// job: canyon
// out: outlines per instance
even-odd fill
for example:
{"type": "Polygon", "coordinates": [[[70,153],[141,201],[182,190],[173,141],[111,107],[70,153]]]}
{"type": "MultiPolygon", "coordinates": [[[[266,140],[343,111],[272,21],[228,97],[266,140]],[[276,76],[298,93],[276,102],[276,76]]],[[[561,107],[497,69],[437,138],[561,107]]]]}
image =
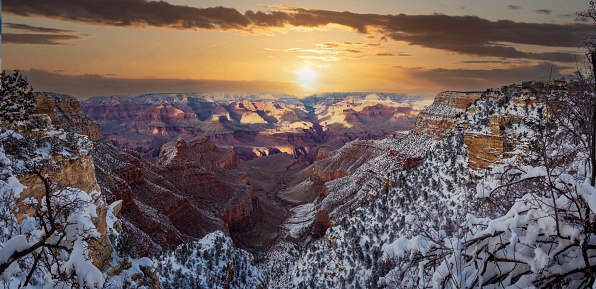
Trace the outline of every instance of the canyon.
{"type": "MultiPolygon", "coordinates": [[[[387,149],[389,143],[402,136],[396,131],[405,131],[414,125],[414,117],[430,102],[410,99],[400,94],[346,94],[335,93],[306,99],[284,98],[265,99],[261,96],[174,94],[142,95],[135,97],[116,96],[92,98],[82,102],[80,108],[92,116],[101,126],[101,141],[96,140],[94,157],[97,179],[109,203],[122,199],[120,214],[123,229],[137,245],[141,255],[152,255],[164,248],[197,238],[216,230],[228,232],[237,243],[249,250],[263,251],[279,238],[302,240],[323,234],[328,226],[329,213],[322,209],[316,212],[317,220],[309,218],[302,224],[304,234],[288,234],[288,217],[295,214],[295,207],[323,199],[330,194],[328,182],[353,173],[367,159],[382,156],[378,153],[387,149]],[[382,138],[393,132],[393,137],[382,142],[381,149],[375,149],[376,142],[366,140],[382,138]],[[352,163],[348,169],[342,167],[347,163],[352,163]]],[[[412,160],[404,155],[394,155],[399,161],[412,160]]]]}
{"type": "MultiPolygon", "coordinates": [[[[121,225],[143,256],[156,254],[165,248],[198,238],[217,230],[226,232],[242,247],[257,252],[265,250],[279,239],[303,243],[324,235],[332,220],[344,214],[368,198],[370,192],[391,185],[389,173],[415,166],[434,145],[456,128],[456,122],[483,93],[477,92],[442,92],[432,101],[414,101],[394,102],[389,95],[384,101],[376,94],[342,97],[337,95],[300,100],[284,98],[280,99],[205,99],[195,95],[158,95],[131,97],[118,96],[95,98],[79,103],[67,97],[54,94],[38,94],[38,110],[65,124],[64,128],[86,134],[94,143],[95,176],[108,204],[118,201],[121,225]],[[83,109],[96,117],[98,124],[90,119],[83,109]]],[[[470,167],[487,168],[503,156],[503,138],[500,130],[508,120],[490,119],[491,131],[466,134],[465,142],[469,149],[470,167]]]]}
{"type": "MultiPolygon", "coordinates": [[[[385,193],[408,180],[396,177],[415,170],[440,145],[440,149],[466,151],[465,157],[443,161],[447,170],[460,170],[463,166],[447,168],[447,163],[464,162],[476,173],[490,170],[507,158],[529,150],[527,136],[515,134],[512,126],[524,126],[533,120],[523,112],[535,102],[522,93],[503,96],[494,92],[448,92],[439,93],[433,101],[394,102],[390,97],[383,100],[377,95],[309,99],[245,100],[194,101],[152,98],[149,104],[137,103],[129,97],[109,97],[101,106],[93,99],[95,112],[104,111],[107,128],[103,128],[83,111],[84,106],[70,96],[52,93],[36,93],[36,110],[47,127],[61,130],[48,132],[68,150],[72,145],[68,143],[78,136],[81,153],[74,155],[63,152],[53,156],[61,165],[52,175],[93,193],[98,214],[93,221],[102,237],[93,241],[99,245],[90,252],[96,267],[114,271],[110,264],[115,239],[107,237],[116,230],[126,237],[138,256],[158,256],[169,249],[182,246],[219,230],[230,237],[234,245],[250,252],[260,261],[266,260],[282,246],[305,246],[324,238],[328,246],[334,246],[337,236],[330,229],[367,205],[380,192],[385,193]],[[131,140],[144,137],[151,141],[140,144],[131,140]],[[458,148],[448,148],[454,142],[462,143],[458,148]]],[[[41,185],[31,174],[19,180],[30,189],[23,192],[23,197],[41,198],[41,185]]],[[[406,194],[397,198],[401,204],[410,195],[406,194]]],[[[21,213],[30,214],[26,206],[21,213]]]]}
{"type": "MultiPolygon", "coordinates": [[[[141,175],[159,175],[161,179],[152,183],[168,183],[170,193],[191,203],[197,210],[166,208],[158,210],[167,221],[162,235],[171,237],[154,241],[157,248],[201,235],[206,231],[190,232],[173,211],[195,212],[198,219],[224,221],[218,222],[201,221],[205,230],[223,229],[245,248],[261,251],[278,239],[305,242],[324,235],[332,219],[340,216],[367,198],[370,192],[389,185],[388,173],[415,166],[431,148],[434,142],[440,140],[450,133],[456,121],[474,101],[482,96],[481,92],[452,92],[439,93],[432,102],[407,100],[403,95],[351,94],[331,93],[320,97],[263,99],[256,95],[227,97],[191,94],[144,95],[133,97],[112,96],[92,98],[83,102],[82,108],[95,118],[102,126],[102,142],[99,146],[121,151],[130,169],[111,169],[111,175],[118,175],[122,182],[130,183],[126,174],[140,175],[132,171],[145,170],[141,175]]],[[[154,200],[149,206],[156,206],[163,198],[149,197],[150,188],[137,190],[136,202],[145,199],[154,200]]],[[[485,148],[477,149],[479,145],[470,145],[472,154],[482,159],[485,148]]],[[[467,137],[467,143],[480,140],[467,137]]],[[[123,219],[130,215],[123,211],[123,219]]]]}

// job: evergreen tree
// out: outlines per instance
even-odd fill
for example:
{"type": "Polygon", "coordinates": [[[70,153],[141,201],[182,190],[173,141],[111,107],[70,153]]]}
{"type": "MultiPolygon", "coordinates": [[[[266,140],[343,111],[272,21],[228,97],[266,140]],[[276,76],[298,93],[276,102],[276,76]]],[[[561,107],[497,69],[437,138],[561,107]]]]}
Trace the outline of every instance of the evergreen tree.
{"type": "Polygon", "coordinates": [[[0,101],[0,121],[4,121],[12,124],[14,122],[27,120],[35,103],[35,97],[32,91],[32,88],[27,81],[25,76],[23,76],[17,69],[11,74],[7,74],[5,70],[0,73],[1,84],[0,89],[1,98],[0,101]]]}

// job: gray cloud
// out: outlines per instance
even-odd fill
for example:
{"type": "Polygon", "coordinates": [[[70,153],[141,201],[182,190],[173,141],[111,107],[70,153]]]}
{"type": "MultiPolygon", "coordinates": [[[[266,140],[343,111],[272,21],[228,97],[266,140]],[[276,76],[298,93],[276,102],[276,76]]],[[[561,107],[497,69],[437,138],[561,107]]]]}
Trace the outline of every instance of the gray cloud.
{"type": "Polygon", "coordinates": [[[564,61],[574,61],[575,57],[572,53],[557,52],[539,53],[524,52],[504,43],[537,45],[551,47],[577,47],[586,36],[593,33],[591,25],[578,23],[568,24],[526,23],[507,20],[492,21],[474,16],[451,16],[438,14],[428,15],[389,15],[369,14],[300,8],[284,7],[277,11],[263,12],[250,10],[243,14],[236,9],[223,7],[199,8],[145,0],[53,0],[3,0],[3,13],[29,17],[45,17],[62,20],[79,22],[95,25],[105,25],[129,27],[144,27],[151,26],[181,29],[216,29],[227,30],[234,29],[248,31],[289,27],[319,27],[331,24],[337,24],[349,27],[360,33],[383,33],[381,40],[388,38],[427,48],[444,50],[468,55],[564,61]]]}
{"type": "Polygon", "coordinates": [[[459,90],[466,89],[483,90],[487,88],[514,83],[519,83],[525,80],[549,80],[549,78],[558,78],[562,76],[561,70],[567,69],[571,67],[553,65],[548,63],[542,63],[535,65],[528,65],[499,69],[448,69],[440,68],[436,69],[410,68],[395,66],[395,68],[405,70],[414,77],[432,82],[434,84],[448,89],[459,90]]]}
{"type": "Polygon", "coordinates": [[[546,9],[539,9],[534,11],[540,14],[548,15],[552,13],[552,10],[546,9]]]}
{"type": "Polygon", "coordinates": [[[258,91],[289,92],[300,91],[296,84],[287,82],[263,81],[233,81],[211,80],[173,79],[133,79],[110,77],[99,75],[82,75],[72,76],[44,70],[34,70],[22,71],[28,78],[35,91],[51,91],[69,94],[79,98],[86,98],[94,96],[107,95],[134,95],[146,93],[173,92],[254,92],[258,91]]]}
{"type": "Polygon", "coordinates": [[[517,10],[521,9],[521,6],[513,5],[507,5],[507,9],[508,8],[512,10],[517,10]]]}
{"type": "Polygon", "coordinates": [[[20,30],[28,32],[47,33],[61,34],[62,33],[74,33],[77,31],[72,30],[68,30],[53,28],[44,27],[28,25],[29,24],[9,23],[3,23],[2,25],[7,28],[16,30],[20,30]]]}
{"type": "Polygon", "coordinates": [[[64,41],[69,41],[83,39],[81,36],[75,35],[49,34],[33,34],[7,33],[2,33],[2,44],[20,44],[43,45],[71,45],[64,41]]]}

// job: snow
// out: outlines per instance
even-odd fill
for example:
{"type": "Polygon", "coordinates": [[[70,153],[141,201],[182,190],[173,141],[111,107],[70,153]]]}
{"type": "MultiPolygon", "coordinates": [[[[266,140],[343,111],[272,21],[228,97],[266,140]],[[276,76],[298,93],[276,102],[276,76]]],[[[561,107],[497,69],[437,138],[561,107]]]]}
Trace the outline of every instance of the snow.
{"type": "Polygon", "coordinates": [[[160,283],[165,288],[260,288],[263,282],[262,274],[252,265],[252,256],[244,250],[235,248],[230,237],[219,230],[208,235],[197,241],[186,243],[173,250],[153,259],[160,273],[160,283]]]}
{"type": "MultiPolygon", "coordinates": [[[[31,197],[21,199],[27,188],[18,179],[31,173],[28,168],[34,165],[49,172],[43,174],[47,179],[52,170],[59,170],[64,162],[72,161],[90,152],[82,150],[78,153],[66,151],[64,147],[66,140],[64,131],[48,128],[35,131],[34,139],[29,143],[33,149],[13,148],[9,155],[4,149],[4,144],[25,139],[20,133],[2,129],[0,133],[0,214],[2,216],[0,238],[0,263],[6,263],[12,254],[28,249],[46,237],[45,245],[61,247],[52,249],[48,262],[54,262],[51,268],[37,266],[28,288],[70,287],[69,284],[54,278],[59,275],[76,277],[75,281],[80,287],[99,288],[104,285],[104,277],[102,272],[94,266],[89,255],[89,240],[100,237],[92,220],[98,217],[94,197],[100,200],[100,193],[96,191],[86,192],[82,190],[68,187],[68,183],[61,183],[60,187],[52,186],[51,204],[55,222],[58,228],[51,236],[47,236],[47,230],[40,224],[38,215],[30,215],[20,212],[36,213],[28,207],[39,206],[40,211],[44,213],[50,211],[45,201],[45,194],[39,199],[31,197]],[[56,147],[50,150],[52,141],[56,147]]],[[[29,254],[10,265],[1,277],[9,288],[22,286],[33,262],[33,255],[29,254]]],[[[88,140],[76,134],[80,145],[83,140],[87,144],[88,140]]],[[[48,252],[46,247],[40,247],[35,252],[48,252]]]]}
{"type": "Polygon", "coordinates": [[[20,195],[26,187],[22,185],[18,179],[14,176],[10,176],[8,179],[8,185],[9,187],[12,191],[14,195],[14,198],[20,198],[20,195]]]}

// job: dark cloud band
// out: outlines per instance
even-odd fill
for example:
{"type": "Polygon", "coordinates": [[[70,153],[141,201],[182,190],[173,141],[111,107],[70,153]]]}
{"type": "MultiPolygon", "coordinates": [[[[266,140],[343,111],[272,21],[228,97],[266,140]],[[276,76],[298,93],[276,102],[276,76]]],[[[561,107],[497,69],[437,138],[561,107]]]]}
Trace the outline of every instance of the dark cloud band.
{"type": "Polygon", "coordinates": [[[20,30],[28,32],[47,33],[54,33],[58,34],[63,33],[73,33],[77,32],[73,30],[68,30],[53,28],[34,26],[26,24],[12,23],[3,23],[2,25],[7,28],[16,30],[20,30]]]}
{"type": "Polygon", "coordinates": [[[3,33],[2,38],[2,44],[21,44],[44,45],[70,45],[64,42],[69,41],[82,39],[82,37],[75,35],[48,34],[31,34],[9,33],[3,33]]]}
{"type": "Polygon", "coordinates": [[[180,29],[263,30],[288,27],[319,27],[331,24],[337,24],[349,27],[360,33],[379,32],[394,40],[428,48],[445,50],[469,55],[535,59],[553,61],[574,61],[576,57],[572,53],[559,52],[537,53],[522,52],[512,46],[517,44],[545,46],[550,47],[576,47],[588,34],[593,33],[591,25],[577,23],[564,25],[515,22],[507,20],[492,21],[474,16],[422,15],[388,15],[368,14],[299,8],[284,7],[277,11],[248,11],[243,14],[236,9],[223,7],[201,8],[171,4],[163,1],[129,0],[3,0],[3,12],[26,17],[41,17],[92,24],[131,27],[145,27],[150,26],[180,29]]]}

